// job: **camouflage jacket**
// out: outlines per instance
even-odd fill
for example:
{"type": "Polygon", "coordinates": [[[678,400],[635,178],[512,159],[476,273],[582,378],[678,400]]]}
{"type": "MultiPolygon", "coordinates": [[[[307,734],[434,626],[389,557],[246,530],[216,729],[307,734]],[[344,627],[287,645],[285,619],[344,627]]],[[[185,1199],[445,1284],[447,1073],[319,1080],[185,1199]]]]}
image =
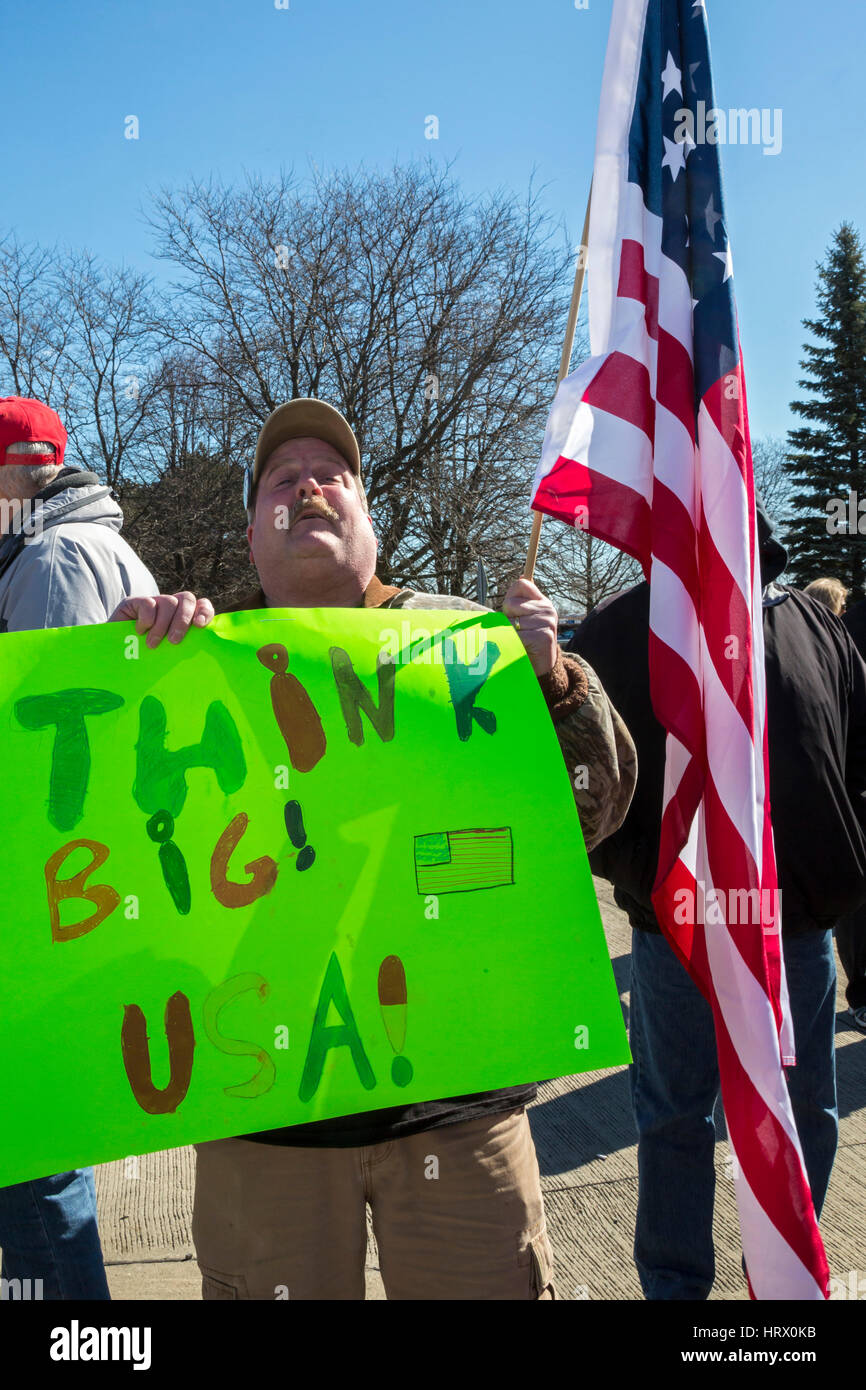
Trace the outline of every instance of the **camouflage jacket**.
{"type": "MultiPolygon", "coordinates": [[[[560,653],[552,671],[539,679],[567,767],[587,851],[592,850],[622,825],[632,799],[637,775],[637,752],[628,730],[608,698],[596,673],[581,657],[560,653]]],[[[475,602],[446,595],[431,594],[386,586],[374,577],[364,593],[363,606],[396,609],[439,609],[487,611],[475,602]]],[[[246,611],[268,606],[261,588],[222,611],[246,611]]]]}

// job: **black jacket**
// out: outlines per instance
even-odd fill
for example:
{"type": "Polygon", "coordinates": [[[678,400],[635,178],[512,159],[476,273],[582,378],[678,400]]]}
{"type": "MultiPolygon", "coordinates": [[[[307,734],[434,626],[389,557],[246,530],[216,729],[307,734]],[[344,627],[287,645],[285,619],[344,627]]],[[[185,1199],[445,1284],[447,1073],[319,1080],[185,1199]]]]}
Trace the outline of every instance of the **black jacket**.
{"type": "MultiPolygon", "coordinates": [[[[866,668],[843,624],[824,605],[793,589],[771,584],[765,591],[764,604],[771,809],[781,898],[783,935],[831,926],[866,900],[866,668]]],[[[600,606],[584,621],[569,647],[590,662],[633,737],[638,752],[638,781],[625,824],[589,856],[593,872],[615,884],[615,899],[636,928],[659,931],[650,899],[657,867],[664,774],[665,736],[650,707],[648,661],[649,587],[645,582],[600,606]]]]}
{"type": "Polygon", "coordinates": [[[845,613],[842,620],[850,634],[861,656],[866,660],[866,601],[862,601],[845,613]]]}

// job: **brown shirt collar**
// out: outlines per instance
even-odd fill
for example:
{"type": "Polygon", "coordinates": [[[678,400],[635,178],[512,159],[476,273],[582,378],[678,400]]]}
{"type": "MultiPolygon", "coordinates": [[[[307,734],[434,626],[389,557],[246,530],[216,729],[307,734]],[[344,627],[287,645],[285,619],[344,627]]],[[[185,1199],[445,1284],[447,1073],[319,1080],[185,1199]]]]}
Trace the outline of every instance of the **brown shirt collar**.
{"type": "Polygon", "coordinates": [[[382,584],[374,574],[366,589],[361,606],[368,608],[376,608],[382,606],[401,591],[400,586],[387,586],[382,584]]]}
{"type": "MultiPolygon", "coordinates": [[[[374,574],[364,593],[362,603],[358,605],[367,608],[376,608],[382,606],[401,591],[399,587],[383,585],[374,574]]],[[[262,588],[258,587],[247,594],[234,604],[218,608],[217,612],[226,613],[250,611],[268,607],[262,588]]]]}

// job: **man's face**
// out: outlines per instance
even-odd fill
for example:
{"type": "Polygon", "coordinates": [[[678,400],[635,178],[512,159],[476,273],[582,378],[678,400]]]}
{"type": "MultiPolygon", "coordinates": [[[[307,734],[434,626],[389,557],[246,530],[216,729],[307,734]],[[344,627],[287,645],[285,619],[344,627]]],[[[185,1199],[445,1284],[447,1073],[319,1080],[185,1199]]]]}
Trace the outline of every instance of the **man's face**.
{"type": "Polygon", "coordinates": [[[0,469],[0,495],[10,498],[33,497],[53,480],[59,472],[59,465],[53,461],[56,457],[55,446],[49,443],[23,442],[9,445],[6,450],[5,458],[0,469]]]}
{"type": "Polygon", "coordinates": [[[281,579],[291,578],[292,582],[332,584],[342,576],[357,576],[364,587],[375,571],[376,542],[349,464],[330,444],[315,438],[299,438],[280,445],[267,460],[258,485],[254,519],[246,534],[265,593],[276,592],[281,579]]]}

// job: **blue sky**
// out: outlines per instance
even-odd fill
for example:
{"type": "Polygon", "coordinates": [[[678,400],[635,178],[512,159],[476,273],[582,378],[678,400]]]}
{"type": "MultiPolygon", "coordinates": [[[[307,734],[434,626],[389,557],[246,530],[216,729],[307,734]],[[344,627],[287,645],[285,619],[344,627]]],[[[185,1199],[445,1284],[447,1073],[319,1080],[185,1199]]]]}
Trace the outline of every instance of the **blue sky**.
{"type": "MultiPolygon", "coordinates": [[[[141,216],[149,191],[213,173],[229,181],[248,169],[269,175],[281,167],[383,166],[415,158],[456,159],[455,173],[471,193],[502,185],[524,192],[534,167],[548,208],[579,237],[592,165],[597,108],[612,0],[590,0],[584,10],[569,0],[292,0],[284,11],[271,0],[42,1],[9,9],[4,17],[4,230],[13,227],[22,239],[79,246],[159,275],[141,216]],[[140,139],[124,139],[124,117],[139,117],[140,139]],[[425,140],[425,116],[439,118],[439,140],[425,140]]],[[[727,146],[722,153],[753,434],[782,433],[794,422],[787,405],[796,396],[804,318],[814,310],[815,267],[839,222],[848,218],[866,234],[866,184],[861,116],[866,21],[856,0],[707,0],[718,106],[782,109],[783,147],[775,158],[755,146],[727,146]]]]}

